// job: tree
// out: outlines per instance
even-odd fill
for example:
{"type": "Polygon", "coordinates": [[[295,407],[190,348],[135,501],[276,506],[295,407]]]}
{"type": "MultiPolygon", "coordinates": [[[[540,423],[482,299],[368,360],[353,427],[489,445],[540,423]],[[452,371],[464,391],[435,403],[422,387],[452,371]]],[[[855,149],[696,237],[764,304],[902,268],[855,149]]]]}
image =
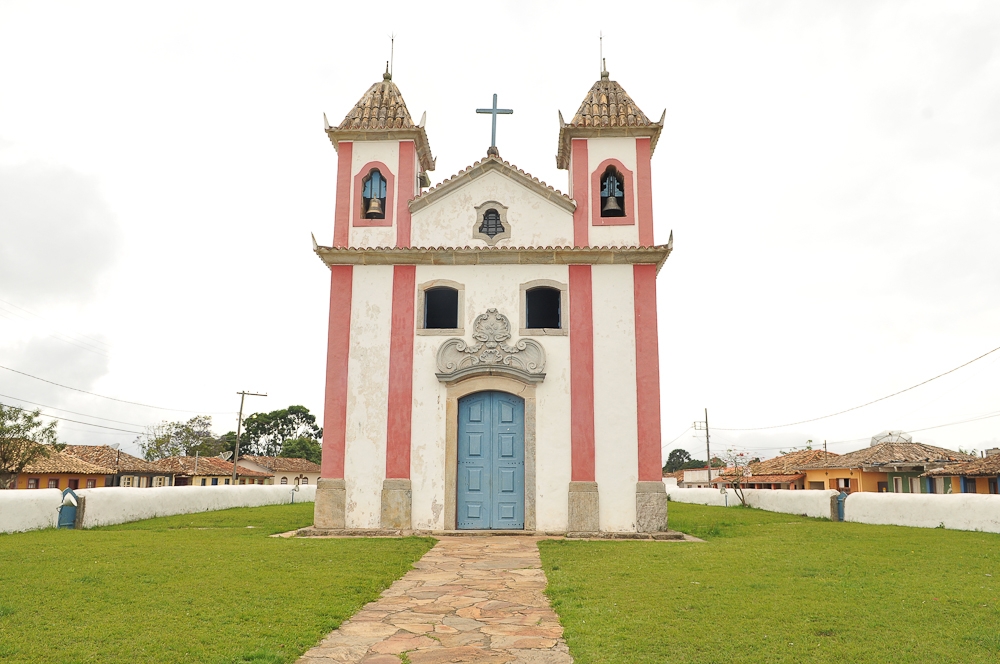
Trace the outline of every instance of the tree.
{"type": "Polygon", "coordinates": [[[255,413],[244,419],[244,429],[240,443],[240,453],[264,456],[278,456],[285,441],[296,438],[310,438],[317,440],[322,439],[322,428],[316,424],[316,418],[305,406],[294,405],[287,408],[266,413],[255,413]]]}
{"type": "Polygon", "coordinates": [[[41,458],[46,458],[50,454],[48,446],[58,449],[65,446],[59,445],[56,434],[56,421],[51,422],[47,425],[40,421],[40,411],[36,410],[31,412],[0,404],[0,489],[8,489],[12,487],[17,475],[27,466],[41,458]]]}
{"type": "Polygon", "coordinates": [[[745,485],[749,483],[751,476],[750,465],[751,461],[749,455],[744,452],[737,452],[733,450],[727,450],[725,457],[726,459],[727,467],[722,475],[722,479],[731,484],[733,489],[740,501],[742,506],[746,507],[745,489],[745,485]]]}
{"type": "Polygon", "coordinates": [[[164,422],[147,427],[144,433],[136,441],[145,459],[151,461],[172,456],[216,456],[225,449],[225,441],[211,433],[212,417],[205,415],[198,415],[185,422],[164,422]]]}
{"type": "Polygon", "coordinates": [[[687,450],[681,449],[675,449],[670,452],[666,463],[663,467],[663,471],[670,473],[675,472],[683,468],[684,464],[691,461],[691,455],[687,450]]]}
{"type": "Polygon", "coordinates": [[[298,458],[307,460],[317,464],[321,463],[322,453],[322,449],[320,443],[316,439],[304,437],[285,440],[283,444],[279,456],[286,458],[298,458]]]}

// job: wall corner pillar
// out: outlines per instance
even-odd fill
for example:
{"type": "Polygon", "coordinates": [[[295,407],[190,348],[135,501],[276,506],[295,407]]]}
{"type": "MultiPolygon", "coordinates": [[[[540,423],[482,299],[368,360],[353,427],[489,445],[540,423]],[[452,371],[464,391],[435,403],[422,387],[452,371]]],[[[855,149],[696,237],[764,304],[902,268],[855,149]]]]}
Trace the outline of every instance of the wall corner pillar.
{"type": "Polygon", "coordinates": [[[346,484],[344,479],[320,478],[317,482],[314,509],[314,527],[318,529],[333,529],[340,530],[346,528],[346,484]]]}
{"type": "Polygon", "coordinates": [[[411,480],[407,478],[386,478],[383,482],[381,494],[381,508],[380,525],[382,529],[403,530],[411,530],[412,497],[411,480]]]}
{"type": "Polygon", "coordinates": [[[636,487],[636,523],[637,531],[641,533],[649,533],[664,532],[668,529],[667,496],[664,483],[660,481],[638,481],[636,487]]]}
{"type": "Polygon", "coordinates": [[[569,485],[568,504],[568,517],[567,532],[574,533],[595,533],[600,531],[599,514],[599,499],[598,486],[596,482],[580,481],[571,481],[569,485]]]}

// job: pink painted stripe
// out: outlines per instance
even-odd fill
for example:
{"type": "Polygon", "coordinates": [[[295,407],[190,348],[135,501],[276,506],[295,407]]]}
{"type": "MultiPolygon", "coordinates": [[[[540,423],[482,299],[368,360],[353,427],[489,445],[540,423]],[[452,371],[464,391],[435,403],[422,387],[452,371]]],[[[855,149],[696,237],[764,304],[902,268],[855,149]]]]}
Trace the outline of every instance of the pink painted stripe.
{"type": "Polygon", "coordinates": [[[574,245],[579,247],[588,246],[589,239],[588,188],[588,143],[586,139],[573,139],[571,144],[573,197],[577,204],[574,214],[574,245]]]}
{"type": "Polygon", "coordinates": [[[638,220],[639,242],[640,246],[652,246],[654,242],[651,181],[651,161],[650,138],[645,137],[636,139],[638,220]]]}
{"type": "Polygon", "coordinates": [[[660,416],[660,402],[656,294],[656,265],[634,265],[634,299],[636,342],[637,418],[638,442],[638,481],[658,481],[662,475],[662,462],[660,416]]]}
{"type": "Polygon", "coordinates": [[[348,247],[350,222],[351,200],[351,171],[353,148],[353,142],[339,142],[338,147],[338,164],[335,214],[334,247],[348,247]]]}
{"type": "Polygon", "coordinates": [[[415,329],[414,321],[415,277],[416,265],[395,265],[393,276],[391,333],[389,357],[388,414],[387,429],[386,478],[410,478],[412,396],[413,356],[415,329]]]}
{"type": "Polygon", "coordinates": [[[408,203],[414,198],[416,191],[415,162],[415,149],[413,141],[404,141],[399,143],[398,190],[396,218],[397,230],[397,247],[409,247],[411,242],[411,218],[408,203]]]}
{"type": "Polygon", "coordinates": [[[595,481],[594,369],[593,354],[592,276],[591,265],[569,265],[570,326],[569,330],[571,383],[571,481],[595,481]]]}
{"type": "Polygon", "coordinates": [[[348,365],[349,359],[353,266],[347,265],[331,266],[331,287],[328,348],[321,473],[323,478],[344,479],[348,385],[348,365]]]}

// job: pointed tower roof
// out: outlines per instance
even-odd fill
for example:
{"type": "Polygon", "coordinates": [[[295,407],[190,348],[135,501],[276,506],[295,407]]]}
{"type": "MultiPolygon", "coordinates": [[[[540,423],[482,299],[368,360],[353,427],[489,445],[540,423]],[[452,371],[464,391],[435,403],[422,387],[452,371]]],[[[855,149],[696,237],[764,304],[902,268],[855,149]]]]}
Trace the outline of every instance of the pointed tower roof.
{"type": "Polygon", "coordinates": [[[590,89],[575,115],[567,124],[559,112],[560,126],[559,144],[557,155],[557,167],[563,169],[569,167],[570,142],[572,138],[585,138],[599,136],[612,137],[616,136],[651,137],[651,153],[655,148],[663,123],[665,111],[658,122],[651,121],[639,108],[618,82],[610,79],[609,74],[605,69],[598,80],[590,89]]]}
{"type": "Polygon", "coordinates": [[[417,154],[422,170],[429,171],[434,169],[435,163],[423,124],[423,117],[419,125],[414,123],[398,88],[391,80],[391,73],[385,72],[382,80],[372,85],[358,101],[337,128],[326,123],[326,132],[336,148],[339,141],[350,140],[394,140],[411,138],[416,142],[417,154]]]}

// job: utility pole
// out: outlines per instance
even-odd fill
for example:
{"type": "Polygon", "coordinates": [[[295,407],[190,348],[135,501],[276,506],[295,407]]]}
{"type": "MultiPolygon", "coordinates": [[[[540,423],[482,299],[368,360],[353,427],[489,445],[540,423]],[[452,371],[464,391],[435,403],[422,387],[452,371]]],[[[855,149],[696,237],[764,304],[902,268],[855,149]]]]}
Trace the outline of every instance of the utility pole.
{"type": "Polygon", "coordinates": [[[706,441],[707,467],[708,467],[708,484],[711,489],[711,460],[709,436],[709,430],[707,408],[705,408],[705,420],[701,422],[697,421],[693,423],[695,430],[700,430],[704,429],[705,433],[706,441]]]}
{"type": "Polygon", "coordinates": [[[236,485],[237,481],[237,467],[240,450],[240,442],[242,422],[242,415],[245,397],[246,396],[261,396],[266,397],[267,393],[253,393],[245,391],[241,391],[237,393],[241,395],[241,402],[238,419],[236,446],[233,459],[232,485],[236,485]]]}

